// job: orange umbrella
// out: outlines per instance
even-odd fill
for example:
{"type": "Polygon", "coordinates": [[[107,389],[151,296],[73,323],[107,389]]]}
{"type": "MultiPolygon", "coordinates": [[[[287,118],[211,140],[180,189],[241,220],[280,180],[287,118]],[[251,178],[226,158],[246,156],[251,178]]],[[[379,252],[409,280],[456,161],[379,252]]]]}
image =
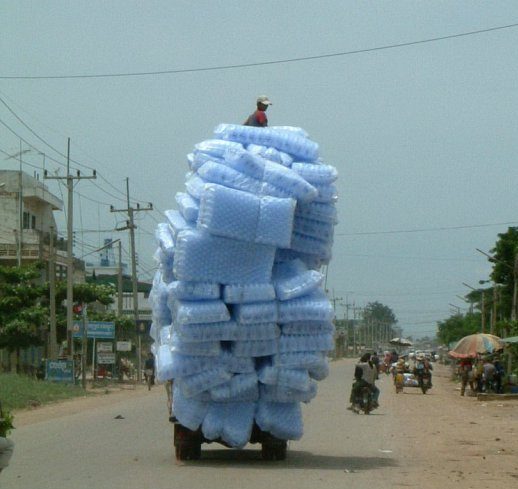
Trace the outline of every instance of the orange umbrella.
{"type": "Polygon", "coordinates": [[[475,358],[479,354],[493,353],[503,349],[503,344],[500,338],[494,335],[481,333],[477,333],[463,337],[457,343],[453,349],[449,351],[449,355],[455,358],[475,358]]]}

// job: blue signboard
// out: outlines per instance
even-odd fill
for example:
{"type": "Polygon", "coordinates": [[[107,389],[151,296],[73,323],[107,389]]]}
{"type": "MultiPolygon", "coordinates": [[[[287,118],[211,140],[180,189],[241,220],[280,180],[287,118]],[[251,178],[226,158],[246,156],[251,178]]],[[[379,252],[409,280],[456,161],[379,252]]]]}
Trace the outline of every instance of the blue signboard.
{"type": "Polygon", "coordinates": [[[46,360],[46,380],[57,382],[63,382],[74,383],[74,364],[72,360],[46,360]]]}
{"type": "MultiPolygon", "coordinates": [[[[87,338],[113,339],[115,336],[115,326],[114,322],[88,321],[87,324],[87,338]]],[[[74,338],[83,338],[83,325],[81,321],[74,322],[73,335],[74,338]]]]}

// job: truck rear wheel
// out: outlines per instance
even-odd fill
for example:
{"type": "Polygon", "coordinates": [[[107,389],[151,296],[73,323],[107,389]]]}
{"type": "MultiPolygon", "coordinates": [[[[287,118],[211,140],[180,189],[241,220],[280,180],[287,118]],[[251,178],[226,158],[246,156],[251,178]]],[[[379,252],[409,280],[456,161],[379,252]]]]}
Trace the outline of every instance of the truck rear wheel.
{"type": "Polygon", "coordinates": [[[199,460],[201,456],[201,445],[191,445],[183,444],[175,447],[175,454],[177,460],[199,460]]]}
{"type": "Polygon", "coordinates": [[[262,444],[261,454],[263,460],[285,460],[287,453],[287,445],[286,441],[284,441],[275,444],[265,443],[262,444]]]}

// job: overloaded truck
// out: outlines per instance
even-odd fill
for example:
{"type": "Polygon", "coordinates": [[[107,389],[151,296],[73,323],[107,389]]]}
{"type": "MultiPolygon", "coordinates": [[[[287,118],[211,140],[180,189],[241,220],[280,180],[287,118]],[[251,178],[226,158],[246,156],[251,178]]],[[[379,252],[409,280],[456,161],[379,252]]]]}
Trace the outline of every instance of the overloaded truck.
{"type": "Polygon", "coordinates": [[[174,442],[177,459],[199,459],[202,443],[217,442],[237,449],[249,443],[261,443],[262,458],[282,460],[286,457],[287,441],[299,439],[303,433],[301,403],[308,403],[317,393],[317,383],[328,375],[328,352],[334,348],[333,308],[324,291],[322,267],[329,263],[337,214],[336,169],[319,158],[318,146],[303,129],[288,126],[260,128],[221,123],[216,129],[212,138],[197,144],[187,158],[189,166],[184,190],[175,195],[175,208],[164,212],[164,221],[158,224],[155,235],[158,245],[155,255],[158,265],[151,293],[153,316],[151,331],[158,381],[167,383],[172,399],[169,415],[174,424],[174,442]]]}

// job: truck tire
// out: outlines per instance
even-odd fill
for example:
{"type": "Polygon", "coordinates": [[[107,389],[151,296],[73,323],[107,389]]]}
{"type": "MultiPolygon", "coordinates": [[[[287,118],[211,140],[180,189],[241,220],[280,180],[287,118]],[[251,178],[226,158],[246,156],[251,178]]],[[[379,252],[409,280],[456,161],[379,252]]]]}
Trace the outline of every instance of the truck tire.
{"type": "Polygon", "coordinates": [[[263,460],[285,460],[287,453],[287,445],[286,440],[282,442],[273,444],[269,443],[262,443],[261,454],[263,460]]]}
{"type": "Polygon", "coordinates": [[[177,460],[199,460],[201,456],[201,445],[191,445],[183,444],[175,447],[175,454],[177,460]]]}

